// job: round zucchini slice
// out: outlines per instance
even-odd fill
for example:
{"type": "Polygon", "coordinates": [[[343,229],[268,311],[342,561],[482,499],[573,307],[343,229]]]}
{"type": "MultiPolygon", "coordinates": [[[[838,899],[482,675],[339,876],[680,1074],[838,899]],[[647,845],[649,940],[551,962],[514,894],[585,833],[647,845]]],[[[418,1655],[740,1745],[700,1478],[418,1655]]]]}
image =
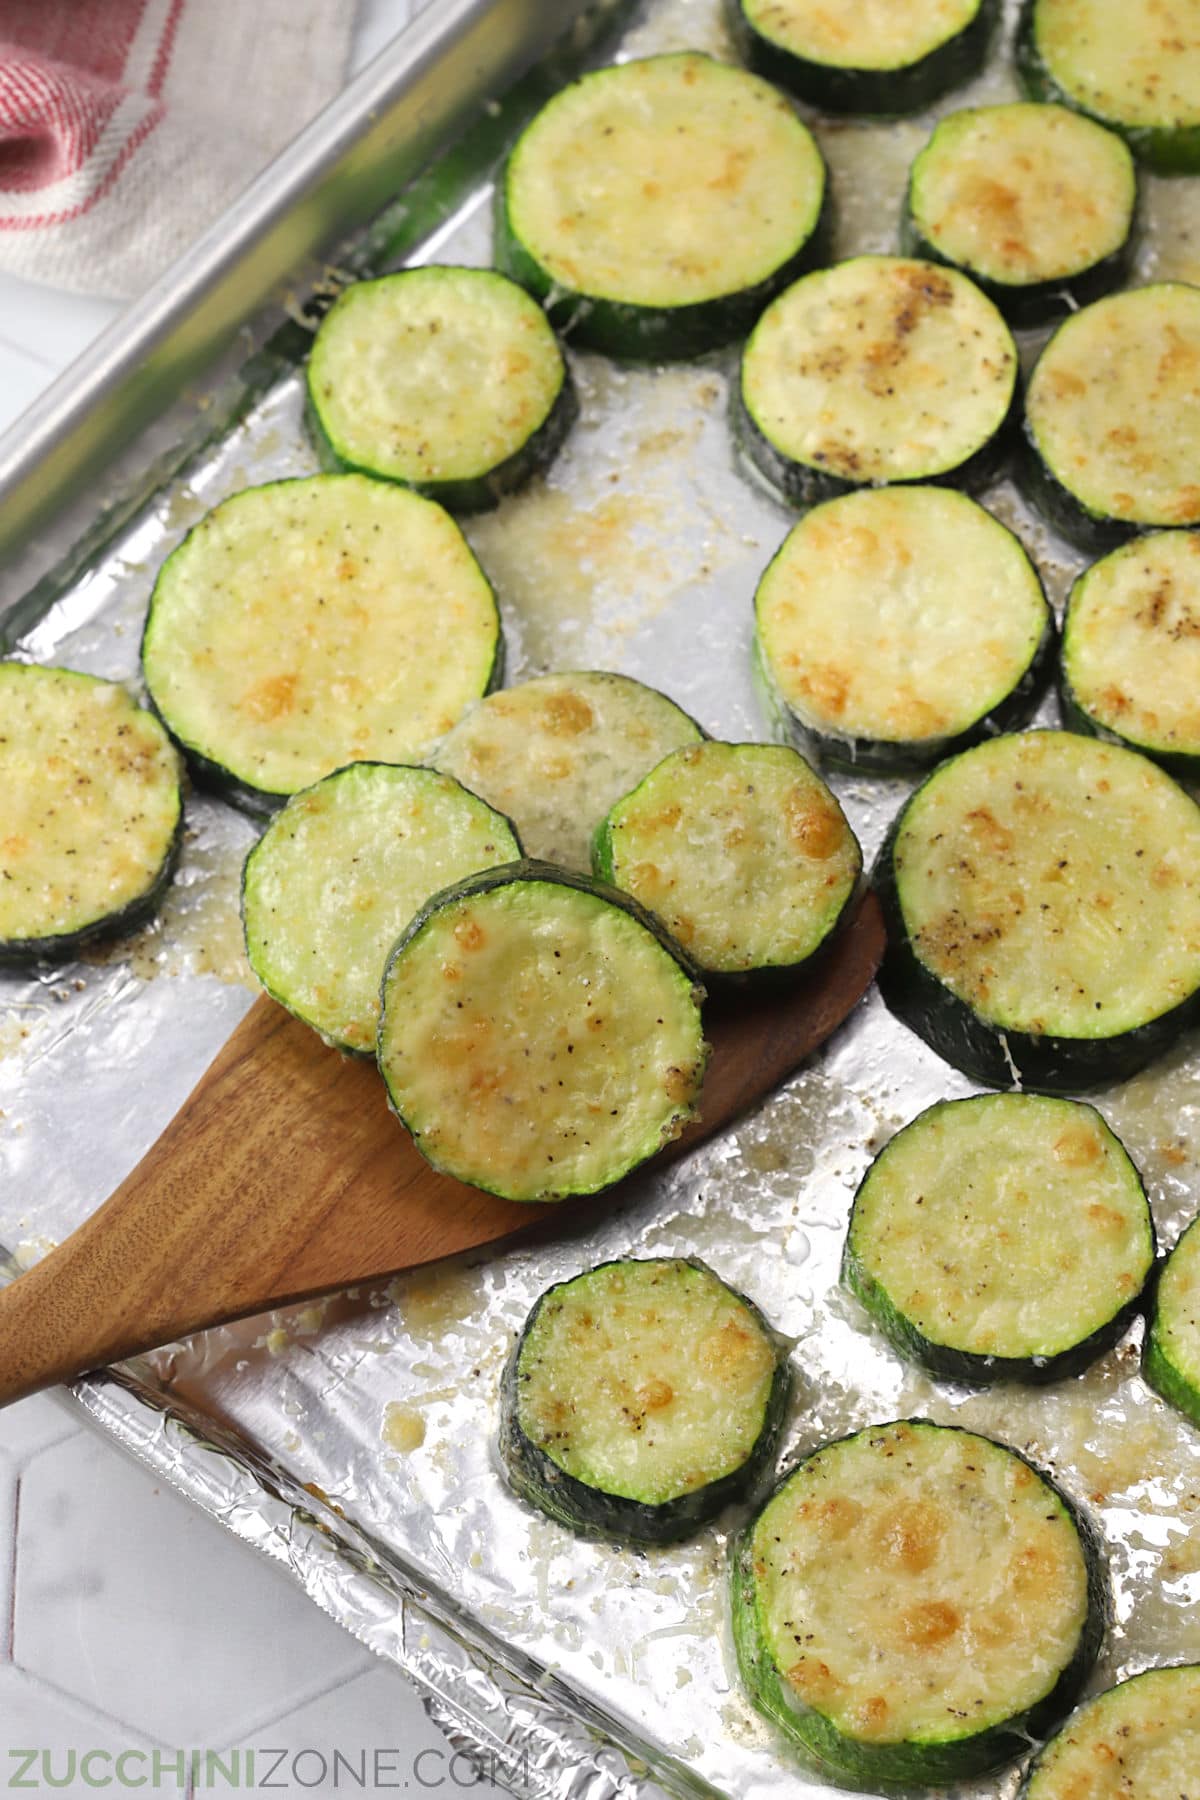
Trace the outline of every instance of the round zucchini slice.
{"type": "Polygon", "coordinates": [[[307,373],[310,413],[319,443],[333,465],[403,483],[459,512],[488,508],[552,461],[579,409],[561,349],[541,307],[522,288],[497,271],[432,265],[358,283],[346,289],[324,319],[315,339],[307,373]]]}
{"type": "Polygon", "coordinates": [[[941,1785],[979,1774],[1017,1756],[1069,1708],[1093,1662],[1104,1630],[1107,1603],[1093,1533],[1054,1484],[1014,1451],[985,1437],[915,1419],[873,1426],[820,1448],[786,1478],[735,1546],[732,1565],[734,1637],[741,1674],[753,1703],[827,1773],[861,1784],[941,1785]]]}
{"type": "Polygon", "coordinates": [[[1139,537],[1094,565],[1075,582],[1067,605],[1061,651],[1061,690],[1064,718],[1072,727],[1123,742],[1146,754],[1176,774],[1194,779],[1200,774],[1200,532],[1161,532],[1139,537]]]}
{"type": "Polygon", "coordinates": [[[671,751],[700,742],[705,734],[697,723],[664,695],[627,676],[605,671],[552,673],[494,693],[472,709],[439,746],[431,760],[516,823],[526,854],[590,874],[592,835],[610,807],[671,751]]]}
{"type": "Polygon", "coordinates": [[[377,1035],[381,982],[387,958],[399,936],[429,896],[479,870],[519,860],[523,851],[509,822],[450,777],[429,769],[360,762],[334,773],[288,801],[247,857],[242,884],[242,909],[248,960],[265,990],[337,1048],[373,1055],[377,1035]]]}
{"type": "Polygon", "coordinates": [[[1163,283],[1110,296],[1080,311],[1060,326],[1041,354],[1031,376],[1026,399],[1025,450],[1018,472],[1024,489],[1052,525],[1086,551],[1105,551],[1147,526],[1186,526],[1200,523],[1200,289],[1182,283],[1163,283]]]}
{"type": "Polygon", "coordinates": [[[756,655],[770,713],[802,748],[847,767],[883,773],[926,767],[972,742],[1026,722],[1037,699],[1054,642],[1053,620],[1036,570],[1018,539],[972,499],[951,489],[915,486],[865,490],[818,505],[795,526],[760,581],[755,597],[756,655]]]}
{"type": "Polygon", "coordinates": [[[165,562],[155,583],[142,644],[143,673],[156,710],[197,774],[251,812],[269,813],[296,792],[353,760],[419,761],[498,676],[503,644],[494,593],[456,524],[439,505],[391,484],[352,474],[287,480],[237,493],[210,512],[165,562]]]}
{"type": "Polygon", "coordinates": [[[741,366],[738,419],[748,456],[790,502],[802,507],[856,487],[896,482],[936,481],[963,487],[982,486],[997,470],[1015,400],[1018,364],[1012,336],[995,306],[964,275],[923,261],[872,255],[852,259],[800,279],[767,308],[745,347],[741,366]]]}
{"type": "Polygon", "coordinates": [[[548,1289],[534,1305],[507,1366],[502,1385],[501,1454],[514,1491],[557,1521],[581,1533],[644,1543],[668,1543],[690,1535],[754,1486],[772,1462],[790,1391],[786,1346],[754,1304],[696,1259],[611,1261],[548,1289]]]}
{"type": "Polygon", "coordinates": [[[893,115],[922,110],[946,91],[971,79],[982,67],[999,10],[995,0],[904,0],[904,4],[864,4],[864,0],[726,0],[726,11],[734,39],[749,65],[812,105],[830,112],[893,115]]]}
{"type": "Polygon", "coordinates": [[[880,988],[891,1010],[956,1068],[993,1087],[1022,1086],[1048,1093],[1068,1093],[1131,1075],[1165,1047],[1195,1014],[1200,983],[1200,808],[1160,767],[1126,749],[1070,733],[1036,731],[997,738],[941,765],[903,807],[880,854],[875,876],[889,927],[880,988]]]}
{"type": "Polygon", "coordinates": [[[1200,1665],[1178,1665],[1151,1669],[1114,1686],[1079,1707],[1033,1761],[1020,1790],[1020,1800],[1187,1800],[1200,1762],[1200,1665]]]}
{"type": "Polygon", "coordinates": [[[1080,1102],[1017,1093],[988,1095],[934,1105],[898,1133],[875,1160],[855,1195],[841,1275],[899,1351],[941,1377],[975,1383],[1006,1381],[1049,1382],[1080,1371],[1119,1339],[1132,1317],[1155,1260],[1155,1236],[1148,1202],[1136,1167],[1098,1112],[1080,1102]]]}
{"type": "Polygon", "coordinates": [[[153,911],[170,880],[179,848],[183,818],[179,760],[160,723],[115,683],[66,669],[2,661],[0,675],[0,964],[64,957],[97,938],[127,930],[153,911]]]}
{"type": "Polygon", "coordinates": [[[624,890],[657,915],[705,975],[728,976],[797,969],[829,941],[851,902],[862,867],[861,850],[835,797],[795,750],[779,746],[709,741],[673,752],[608,812],[596,835],[594,862],[597,875],[624,890]]]}
{"type": "Polygon", "coordinates": [[[466,1183],[518,1201],[546,1201],[603,1190],[677,1136],[696,1111],[707,1054],[699,1014],[703,995],[678,949],[650,916],[623,895],[548,864],[531,861],[477,874],[433,897],[400,938],[385,971],[377,1054],[393,1108],[431,1164],[466,1183]]]}
{"type": "Polygon", "coordinates": [[[1200,1221],[1193,1221],[1168,1257],[1159,1275],[1143,1353],[1143,1375],[1153,1388],[1194,1422],[1200,1425],[1200,1228],[1200,1221]]]}
{"type": "Polygon", "coordinates": [[[550,315],[577,342],[621,357],[660,359],[690,358],[745,334],[767,300],[798,273],[823,261],[828,238],[827,175],[817,144],[788,101],[764,80],[689,50],[600,69],[568,87],[547,104],[518,139],[497,189],[496,255],[500,266],[547,303],[550,315]]]}
{"type": "Polygon", "coordinates": [[[1123,135],[1141,160],[1162,175],[1200,172],[1200,28],[1193,0],[1125,0],[1115,9],[1111,0],[1026,0],[1017,39],[1017,62],[1026,89],[1034,98],[1064,102],[1123,135]]]}
{"type": "Polygon", "coordinates": [[[971,277],[1014,325],[1029,328],[1072,311],[1120,286],[1129,271],[1134,249],[1137,182],[1133,158],[1122,138],[1062,106],[1019,103],[961,110],[942,120],[912,166],[901,242],[910,253],[954,266],[971,277]]]}

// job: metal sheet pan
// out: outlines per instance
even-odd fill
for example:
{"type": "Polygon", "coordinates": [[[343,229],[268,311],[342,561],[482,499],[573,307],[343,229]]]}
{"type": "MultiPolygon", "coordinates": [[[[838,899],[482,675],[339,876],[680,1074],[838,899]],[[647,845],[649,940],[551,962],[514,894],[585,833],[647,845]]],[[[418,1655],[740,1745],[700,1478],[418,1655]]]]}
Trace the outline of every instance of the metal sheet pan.
{"type": "MultiPolygon", "coordinates": [[[[931,1100],[971,1090],[870,1000],[818,1060],[758,1114],[663,1177],[643,1181],[600,1226],[567,1228],[560,1239],[204,1335],[76,1388],[78,1399],[116,1438],[241,1536],[287,1565],[317,1602],[420,1683],[437,1718],[518,1792],[567,1796],[702,1791],[752,1797],[822,1793],[739,1696],[726,1630],[724,1552],[734,1513],[690,1546],[640,1555],[578,1541],[522,1508],[503,1488],[493,1450],[498,1369],[528,1305],[549,1280],[625,1249],[701,1253],[795,1338],[798,1384],[788,1451],[870,1420],[912,1412],[973,1424],[1027,1449],[1099,1516],[1110,1550],[1118,1614],[1098,1680],[1200,1653],[1199,1443],[1138,1381],[1136,1332],[1084,1379],[1042,1392],[971,1393],[917,1378],[874,1336],[835,1284],[849,1193],[886,1136],[931,1100]]],[[[351,272],[411,260],[488,260],[486,170],[524,111],[564,76],[621,8],[455,2],[420,21],[247,195],[226,221],[0,447],[5,627],[10,647],[136,683],[139,628],[156,566],[207,506],[241,485],[316,466],[303,427],[298,362],[324,299],[351,272]],[[379,201],[463,132],[372,224],[379,201]]],[[[764,735],[748,672],[749,595],[792,518],[735,460],[725,415],[731,357],[663,371],[628,369],[572,352],[583,416],[550,476],[467,529],[501,597],[513,679],[553,666],[616,667],[658,683],[721,736],[764,735]]],[[[250,999],[236,916],[237,874],[254,827],[215,801],[192,795],[183,868],[161,919],[133,940],[66,968],[0,981],[0,1238],[19,1267],[77,1224],[126,1173],[182,1099],[250,999]]],[[[1145,1171],[1165,1242],[1194,1208],[1200,1132],[1196,1047],[1186,1043],[1154,1071],[1100,1098],[1145,1171]]],[[[840,198],[839,252],[892,248],[905,171],[929,120],[818,125],[840,198]]],[[[716,0],[649,0],[624,29],[622,56],[688,45],[728,54],[716,0]]],[[[1151,183],[1140,272],[1196,278],[1193,183],[1151,183]]],[[[1030,544],[1057,601],[1078,564],[1001,483],[986,499],[1030,544]]],[[[837,780],[869,856],[905,791],[903,783],[837,780]]],[[[984,78],[948,104],[1004,96],[1008,63],[1001,48],[984,78]]],[[[964,1792],[1010,1795],[1012,1771],[964,1792]]]]}

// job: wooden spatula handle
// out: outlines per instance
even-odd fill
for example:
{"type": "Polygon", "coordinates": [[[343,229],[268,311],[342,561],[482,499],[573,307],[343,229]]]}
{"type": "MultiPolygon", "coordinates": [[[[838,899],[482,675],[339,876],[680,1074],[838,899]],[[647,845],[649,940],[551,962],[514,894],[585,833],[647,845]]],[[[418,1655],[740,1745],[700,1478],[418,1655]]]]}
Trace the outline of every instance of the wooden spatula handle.
{"type": "MultiPolygon", "coordinates": [[[[530,1206],[499,1200],[433,1171],[389,1112],[374,1065],[340,1056],[265,997],[255,1003],[175,1118],[127,1180],[72,1236],[0,1293],[0,1404],[215,1324],[412,1268],[579,1212],[574,1206],[530,1206]]],[[[678,1156],[761,1101],[842,1022],[872,980],[884,944],[877,902],[868,894],[856,918],[816,968],[784,996],[744,994],[710,1011],[705,1028],[714,1049],[704,1087],[702,1117],[663,1155],[678,1156]]]]}

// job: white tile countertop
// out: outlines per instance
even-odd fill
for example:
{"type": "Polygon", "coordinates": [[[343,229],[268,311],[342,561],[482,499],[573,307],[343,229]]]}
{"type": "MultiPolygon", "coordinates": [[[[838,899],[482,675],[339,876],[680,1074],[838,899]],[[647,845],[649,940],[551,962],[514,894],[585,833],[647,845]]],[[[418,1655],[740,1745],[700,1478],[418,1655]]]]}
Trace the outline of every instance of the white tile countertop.
{"type": "MultiPolygon", "coordinates": [[[[82,1797],[103,1788],[189,1796],[223,1786],[207,1778],[204,1754],[239,1751],[238,1788],[290,1795],[401,1791],[452,1794],[470,1787],[485,1797],[492,1787],[456,1755],[425,1716],[414,1689],[325,1616],[281,1570],[226,1533],[85,1424],[67,1396],[52,1393],[0,1411],[0,1793],[36,1790],[82,1797]]],[[[0,274],[0,430],[6,429],[119,311],[119,303],[62,293],[0,274]]],[[[360,68],[424,0],[360,0],[351,69],[360,68]]]]}

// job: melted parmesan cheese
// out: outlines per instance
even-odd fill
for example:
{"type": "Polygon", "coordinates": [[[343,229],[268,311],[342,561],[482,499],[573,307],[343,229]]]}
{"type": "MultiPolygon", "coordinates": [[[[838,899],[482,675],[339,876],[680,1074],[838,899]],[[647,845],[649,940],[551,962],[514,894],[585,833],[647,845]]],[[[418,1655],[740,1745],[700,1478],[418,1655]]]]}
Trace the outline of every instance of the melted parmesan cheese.
{"type": "Polygon", "coordinates": [[[770,1656],[799,1701],[828,1717],[843,1735],[874,1743],[953,1741],[1019,1715],[1049,1693],[1076,1653],[1088,1614],[1087,1567],[1077,1531],[1058,1493],[1014,1453],[982,1437],[921,1422],[878,1426],[826,1447],[804,1461],[762,1512],[751,1542],[762,1629],[770,1656]]]}
{"type": "Polygon", "coordinates": [[[1005,1093],[934,1106],[897,1135],[875,1162],[855,1201],[848,1244],[857,1261],[905,1319],[931,1342],[977,1355],[1022,1358],[1048,1357],[1078,1344],[1114,1317],[1141,1289],[1154,1262],[1154,1242],[1147,1202],[1130,1159],[1097,1112],[1076,1102],[1005,1093]]]}
{"type": "Polygon", "coordinates": [[[123,911],[153,888],[174,845],[181,809],[179,762],[159,722],[116,684],[66,670],[0,662],[0,941],[34,940],[77,932],[123,911]]]}
{"type": "Polygon", "coordinates": [[[741,70],[689,52],[606,68],[565,89],[541,112],[520,140],[510,162],[505,190],[510,221],[520,241],[558,285],[575,292],[646,306],[682,306],[751,288],[772,275],[800,249],[817,223],[824,195],[824,167],[816,144],[788,101],[769,84],[741,70]]]}
{"type": "Polygon", "coordinates": [[[742,397],[751,419],[773,446],[789,458],[854,483],[917,480],[955,469],[990,441],[1006,417],[1016,380],[1017,358],[1011,335],[994,306],[965,277],[927,262],[866,255],[800,279],[767,309],[748,341],[742,364],[742,397]]]}
{"type": "Polygon", "coordinates": [[[1063,668],[1070,690],[1085,713],[1120,736],[1151,751],[1200,754],[1200,533],[1165,532],[1135,539],[1092,567],[1077,585],[1071,597],[1063,641],[1063,668]]]}
{"type": "Polygon", "coordinates": [[[310,362],[309,388],[327,434],[340,458],[396,479],[417,482],[471,479],[492,471],[520,450],[546,420],[562,387],[565,369],[556,339],[540,306],[515,284],[493,271],[432,267],[350,286],[327,316],[318,333],[310,362]]]}
{"type": "Polygon", "coordinates": [[[1037,1760],[1024,1793],[1028,1800],[1190,1800],[1200,1769],[1200,1665],[1150,1670],[1106,1691],[1077,1710],[1037,1760]]]}
{"type": "Polygon", "coordinates": [[[1173,282],[1126,292],[1096,302],[1066,321],[1048,343],[1033,372],[1027,394],[1027,422],[1037,448],[1053,475],[1089,509],[1098,515],[1145,525],[1186,525],[1200,521],[1200,290],[1173,282]]]}
{"type": "Polygon", "coordinates": [[[1195,0],[1122,0],[1115,9],[1111,0],[1036,0],[1033,23],[1035,48],[1055,81],[1074,102],[1103,118],[1124,126],[1186,126],[1200,123],[1200,7],[1195,0]]]}
{"type": "Polygon", "coordinates": [[[664,760],[609,816],[608,841],[613,881],[654,912],[703,969],[731,973],[775,965],[796,965],[814,952],[840,918],[861,870],[861,852],[836,800],[797,751],[777,746],[708,742],[682,749],[664,760]]]}
{"type": "Polygon", "coordinates": [[[678,1260],[612,1262],[549,1291],[521,1347],[517,1370],[517,1419],[522,1432],[564,1471],[599,1491],[659,1505],[734,1473],[748,1460],[763,1430],[777,1362],[776,1349],[755,1312],[710,1271],[678,1260]]]}
{"type": "Polygon", "coordinates": [[[1118,251],[1129,236],[1137,196],[1133,158],[1123,142],[1092,122],[1057,105],[1013,104],[961,110],[944,119],[912,168],[911,216],[924,238],[949,261],[997,282],[1019,285],[1075,276],[1118,251]]]}
{"type": "Polygon", "coordinates": [[[1187,999],[1200,985],[1200,809],[1162,770],[1127,750],[1062,732],[1040,731],[995,739],[943,765],[909,803],[897,838],[893,861],[905,926],[918,960],[953,993],[994,1024],[1019,1031],[1084,1039],[1109,1037],[1151,1020],[1187,999]]]}
{"type": "Polygon", "coordinates": [[[360,763],[294,797],[270,825],[247,862],[243,907],[251,966],[266,989],[329,1040],[349,1049],[366,1050],[374,1047],[384,962],[402,931],[431,895],[476,871],[520,858],[521,849],[506,822],[452,779],[431,770],[360,763]]]}
{"type": "Polygon", "coordinates": [[[981,0],[741,0],[742,8],[752,27],[774,44],[806,60],[846,69],[900,69],[919,61],[967,28],[978,14],[981,0]]]}
{"type": "Polygon", "coordinates": [[[452,518],[434,503],[386,483],[348,474],[286,481],[237,493],[213,510],[165,563],[156,584],[142,653],[146,680],[156,705],[178,740],[249,785],[272,794],[290,794],[353,760],[407,761],[421,758],[488,686],[496,654],[500,623],[492,590],[452,518]]]}
{"type": "Polygon", "coordinates": [[[1037,576],[1019,541],[973,501],[949,489],[885,488],[845,496],[811,510],[793,530],[760,583],[756,599],[758,640],[771,681],[784,704],[802,723],[828,736],[902,742],[934,739],[965,731],[1006,697],[1025,675],[1047,628],[1048,612],[1037,576]]]}
{"type": "Polygon", "coordinates": [[[681,968],[640,921],[596,895],[542,880],[514,882],[443,903],[391,962],[386,980],[379,1057],[394,1105],[429,1161],[460,1178],[516,1199],[535,1200],[600,1189],[679,1134],[697,1104],[705,1058],[696,993],[681,968]]]}
{"type": "Polygon", "coordinates": [[[550,674],[495,693],[473,708],[435,752],[433,762],[516,823],[526,854],[585,872],[591,871],[591,835],[611,806],[670,752],[701,737],[698,726],[665,696],[628,677],[605,672],[550,674]]]}

